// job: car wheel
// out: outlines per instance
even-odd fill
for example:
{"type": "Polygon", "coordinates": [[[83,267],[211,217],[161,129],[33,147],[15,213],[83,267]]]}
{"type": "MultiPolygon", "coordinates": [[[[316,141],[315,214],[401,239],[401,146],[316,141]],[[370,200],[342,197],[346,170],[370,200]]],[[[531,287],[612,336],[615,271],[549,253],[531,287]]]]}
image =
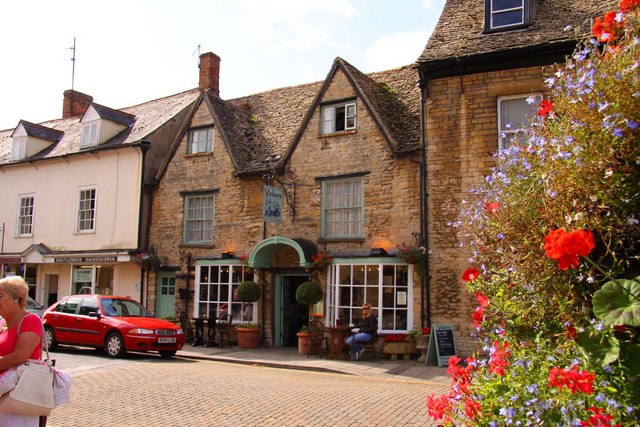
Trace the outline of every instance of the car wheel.
{"type": "Polygon", "coordinates": [[[112,332],[107,336],[105,344],[105,350],[108,357],[117,358],[123,356],[126,352],[123,339],[121,334],[117,332],[112,332]]]}
{"type": "Polygon", "coordinates": [[[44,334],[45,342],[49,351],[52,351],[56,349],[58,345],[53,329],[49,326],[45,326],[44,329],[44,334]]]}
{"type": "Polygon", "coordinates": [[[177,350],[162,350],[158,352],[162,358],[172,358],[177,352],[177,350]]]}

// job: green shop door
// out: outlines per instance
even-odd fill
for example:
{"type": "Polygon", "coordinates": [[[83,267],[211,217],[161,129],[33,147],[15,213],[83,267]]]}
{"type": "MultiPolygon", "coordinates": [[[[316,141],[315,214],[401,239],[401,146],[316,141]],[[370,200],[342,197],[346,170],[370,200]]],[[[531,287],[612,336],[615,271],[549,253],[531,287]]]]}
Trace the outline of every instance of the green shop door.
{"type": "Polygon", "coordinates": [[[156,317],[160,318],[175,317],[175,272],[159,272],[158,275],[157,298],[157,310],[156,317]]]}

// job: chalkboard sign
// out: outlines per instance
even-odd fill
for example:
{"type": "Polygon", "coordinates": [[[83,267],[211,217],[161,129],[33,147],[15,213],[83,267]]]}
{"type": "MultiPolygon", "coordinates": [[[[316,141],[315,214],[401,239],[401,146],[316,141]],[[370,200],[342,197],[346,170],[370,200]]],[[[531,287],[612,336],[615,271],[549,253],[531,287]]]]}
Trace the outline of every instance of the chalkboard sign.
{"type": "Polygon", "coordinates": [[[432,327],[431,334],[428,346],[427,355],[425,359],[425,365],[432,363],[437,363],[438,366],[447,366],[449,358],[452,356],[456,356],[456,351],[453,327],[451,324],[434,324],[432,327]]]}

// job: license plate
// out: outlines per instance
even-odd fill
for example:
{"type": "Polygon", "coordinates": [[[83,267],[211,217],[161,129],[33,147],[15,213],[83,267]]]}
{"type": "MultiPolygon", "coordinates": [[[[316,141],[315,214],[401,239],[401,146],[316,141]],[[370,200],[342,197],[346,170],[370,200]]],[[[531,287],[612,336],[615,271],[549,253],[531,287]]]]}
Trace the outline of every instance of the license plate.
{"type": "Polygon", "coordinates": [[[171,343],[176,343],[176,338],[174,337],[159,337],[158,339],[158,343],[162,344],[171,343]]]}

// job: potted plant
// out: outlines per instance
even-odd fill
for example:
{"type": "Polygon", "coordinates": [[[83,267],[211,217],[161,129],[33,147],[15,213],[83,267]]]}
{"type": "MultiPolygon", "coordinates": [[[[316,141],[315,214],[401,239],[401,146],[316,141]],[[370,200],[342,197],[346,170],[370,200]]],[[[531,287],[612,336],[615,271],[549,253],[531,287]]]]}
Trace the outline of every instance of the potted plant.
{"type": "Polygon", "coordinates": [[[416,338],[417,334],[412,331],[408,334],[401,333],[386,335],[384,339],[383,352],[389,355],[392,360],[397,360],[398,356],[402,356],[404,360],[409,360],[413,354],[415,354],[417,350],[416,343],[416,338]]]}
{"type": "MultiPolygon", "coordinates": [[[[303,283],[297,288],[295,296],[297,302],[300,304],[309,306],[309,312],[311,312],[311,305],[315,304],[322,300],[323,296],[323,291],[321,287],[317,282],[312,281],[308,281],[303,283]]],[[[297,333],[298,339],[298,349],[300,354],[307,354],[310,344],[310,340],[307,327],[305,326],[297,333]]]]}
{"type": "MultiPolygon", "coordinates": [[[[243,348],[257,348],[259,345],[261,330],[260,325],[246,322],[248,323],[241,323],[236,329],[237,335],[238,347],[243,348]]],[[[238,286],[237,293],[237,299],[245,304],[257,302],[260,297],[261,292],[260,287],[256,282],[250,281],[244,281],[238,286]]]]}
{"type": "Polygon", "coordinates": [[[310,267],[312,271],[313,270],[319,271],[324,269],[332,260],[332,258],[325,253],[323,252],[319,252],[312,256],[312,262],[310,267]]]}

